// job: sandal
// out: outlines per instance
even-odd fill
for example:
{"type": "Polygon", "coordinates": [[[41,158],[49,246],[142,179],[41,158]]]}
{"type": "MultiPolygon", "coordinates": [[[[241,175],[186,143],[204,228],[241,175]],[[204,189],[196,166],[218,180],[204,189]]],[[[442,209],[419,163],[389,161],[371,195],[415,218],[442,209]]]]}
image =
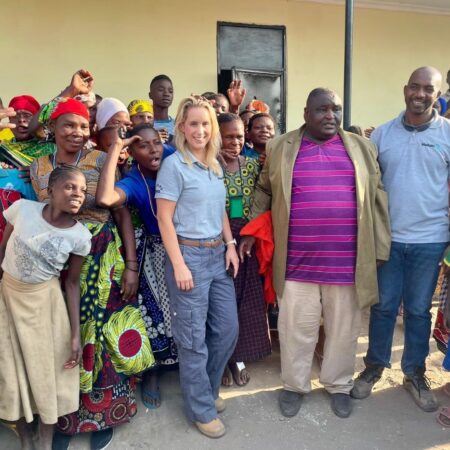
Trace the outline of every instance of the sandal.
{"type": "Polygon", "coordinates": [[[243,362],[239,362],[237,363],[231,363],[229,366],[235,383],[239,386],[245,386],[250,380],[250,376],[243,362]]]}
{"type": "Polygon", "coordinates": [[[157,409],[160,407],[161,403],[161,397],[159,385],[158,386],[156,390],[145,390],[143,384],[141,387],[141,398],[143,403],[146,408],[151,409],[157,409]]]}
{"type": "Polygon", "coordinates": [[[436,419],[438,423],[442,426],[446,428],[450,428],[450,407],[441,407],[438,412],[436,416],[436,419]]]}

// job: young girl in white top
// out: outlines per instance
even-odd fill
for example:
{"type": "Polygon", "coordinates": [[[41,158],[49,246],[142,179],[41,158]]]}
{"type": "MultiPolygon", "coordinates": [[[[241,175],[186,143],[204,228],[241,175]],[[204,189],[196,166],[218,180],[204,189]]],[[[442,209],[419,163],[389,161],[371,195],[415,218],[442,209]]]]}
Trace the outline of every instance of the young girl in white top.
{"type": "Polygon", "coordinates": [[[77,410],[79,405],[79,374],[78,365],[81,356],[79,320],[80,286],[79,279],[83,258],[90,252],[91,234],[85,227],[74,219],[85,199],[86,178],[78,168],[70,166],[60,166],[51,173],[48,184],[49,204],[19,200],[4,212],[7,224],[0,248],[1,275],[0,302],[0,418],[9,421],[15,421],[23,449],[32,449],[31,426],[34,414],[39,415],[39,449],[51,450],[54,425],[60,416],[77,410]],[[67,307],[62,294],[59,279],[60,272],[68,262],[68,269],[65,284],[67,307]]]}

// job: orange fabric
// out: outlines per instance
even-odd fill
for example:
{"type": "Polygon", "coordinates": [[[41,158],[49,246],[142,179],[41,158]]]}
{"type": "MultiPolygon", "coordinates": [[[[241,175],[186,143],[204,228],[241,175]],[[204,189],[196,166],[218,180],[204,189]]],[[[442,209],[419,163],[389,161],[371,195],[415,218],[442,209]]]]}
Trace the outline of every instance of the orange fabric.
{"type": "Polygon", "coordinates": [[[276,296],[272,281],[272,262],[274,250],[274,245],[272,221],[271,211],[267,211],[251,221],[243,227],[240,233],[241,236],[254,236],[256,239],[256,257],[258,258],[259,266],[259,273],[264,276],[264,292],[265,302],[269,304],[275,304],[276,296]]]}

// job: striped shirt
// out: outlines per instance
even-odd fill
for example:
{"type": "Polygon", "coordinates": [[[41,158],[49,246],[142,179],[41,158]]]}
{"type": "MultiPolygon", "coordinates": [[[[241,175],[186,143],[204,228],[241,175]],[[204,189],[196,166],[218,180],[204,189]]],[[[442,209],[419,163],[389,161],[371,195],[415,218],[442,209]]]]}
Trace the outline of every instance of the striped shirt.
{"type": "Polygon", "coordinates": [[[355,175],[353,164],[347,153],[340,136],[337,135],[322,144],[315,143],[304,137],[294,165],[288,240],[288,251],[286,273],[286,280],[335,285],[354,285],[355,273],[357,228],[357,213],[355,175]]]}

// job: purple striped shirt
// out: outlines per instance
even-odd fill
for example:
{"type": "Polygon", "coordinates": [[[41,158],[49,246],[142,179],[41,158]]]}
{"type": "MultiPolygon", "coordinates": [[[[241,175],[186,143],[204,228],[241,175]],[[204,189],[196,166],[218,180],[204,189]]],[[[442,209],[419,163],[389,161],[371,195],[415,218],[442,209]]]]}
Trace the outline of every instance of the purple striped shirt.
{"type": "Polygon", "coordinates": [[[355,271],[357,231],[357,211],[355,177],[353,164],[347,153],[340,136],[336,136],[321,144],[315,143],[304,137],[294,165],[289,226],[286,280],[335,285],[354,285],[355,271]]]}

